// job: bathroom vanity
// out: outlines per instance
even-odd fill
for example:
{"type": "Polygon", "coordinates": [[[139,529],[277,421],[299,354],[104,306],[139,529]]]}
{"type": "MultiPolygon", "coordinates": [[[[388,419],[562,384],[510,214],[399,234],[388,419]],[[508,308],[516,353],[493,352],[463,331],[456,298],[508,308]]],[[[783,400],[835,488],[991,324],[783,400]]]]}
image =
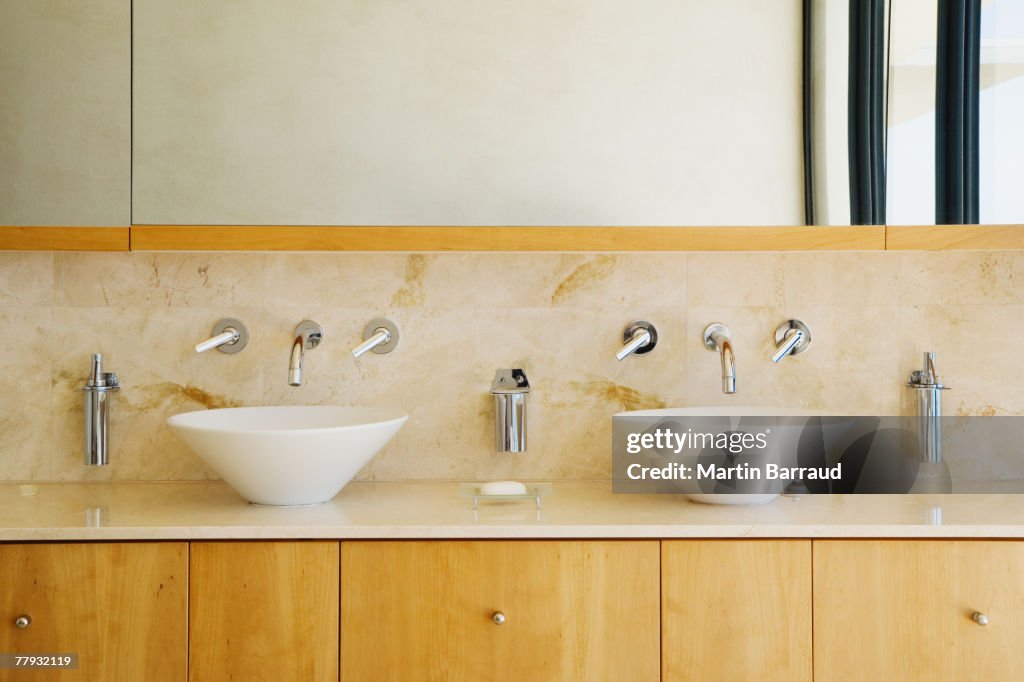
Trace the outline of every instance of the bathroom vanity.
{"type": "MultiPolygon", "coordinates": [[[[1015,645],[1024,633],[1024,501],[1013,495],[785,497],[761,507],[708,507],[670,496],[610,495],[607,483],[557,484],[538,511],[532,503],[472,504],[453,483],[393,484],[353,483],[329,504],[287,509],[247,505],[222,482],[1,485],[0,557],[9,589],[1,594],[0,652],[78,653],[79,679],[183,679],[424,680],[446,679],[531,680],[733,680],[1020,679],[1024,663],[1015,645]]],[[[19,671],[1,670],[0,680],[18,679],[19,671]]]]}

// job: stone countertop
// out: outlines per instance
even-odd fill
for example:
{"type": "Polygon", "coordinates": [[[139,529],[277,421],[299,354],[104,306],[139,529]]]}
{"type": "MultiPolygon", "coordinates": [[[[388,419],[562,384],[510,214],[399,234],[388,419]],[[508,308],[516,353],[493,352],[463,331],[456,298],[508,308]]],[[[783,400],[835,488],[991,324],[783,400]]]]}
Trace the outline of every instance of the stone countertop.
{"type": "Polygon", "coordinates": [[[1024,538],[1024,495],[1002,494],[913,495],[783,496],[766,505],[741,507],[713,506],[694,503],[679,495],[612,495],[609,482],[554,483],[539,511],[532,500],[481,501],[475,513],[459,482],[390,483],[354,482],[332,501],[313,507],[278,508],[250,505],[221,481],[203,482],[151,482],[0,484],[0,541],[254,539],[428,539],[571,538],[919,538],[1024,538]]]}

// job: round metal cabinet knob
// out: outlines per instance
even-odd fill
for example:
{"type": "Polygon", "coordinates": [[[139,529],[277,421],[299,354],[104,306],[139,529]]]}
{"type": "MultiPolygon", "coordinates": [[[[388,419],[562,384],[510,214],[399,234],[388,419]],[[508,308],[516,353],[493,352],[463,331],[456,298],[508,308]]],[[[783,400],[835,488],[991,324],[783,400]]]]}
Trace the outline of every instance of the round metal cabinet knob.
{"type": "Polygon", "coordinates": [[[14,622],[17,628],[22,629],[28,628],[32,621],[31,617],[27,615],[22,615],[17,617],[14,622]]]}
{"type": "Polygon", "coordinates": [[[984,614],[980,612],[974,612],[972,615],[972,620],[980,626],[986,626],[989,621],[988,617],[984,614]]]}
{"type": "Polygon", "coordinates": [[[503,625],[506,621],[506,617],[504,613],[500,611],[496,611],[492,616],[492,621],[497,625],[503,625]]]}

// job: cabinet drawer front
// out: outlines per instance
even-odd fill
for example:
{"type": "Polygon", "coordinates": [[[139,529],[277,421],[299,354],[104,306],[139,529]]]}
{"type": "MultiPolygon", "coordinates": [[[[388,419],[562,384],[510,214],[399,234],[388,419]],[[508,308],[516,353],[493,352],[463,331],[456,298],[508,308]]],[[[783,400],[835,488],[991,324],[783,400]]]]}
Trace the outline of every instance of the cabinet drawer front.
{"type": "Polygon", "coordinates": [[[191,544],[189,622],[189,682],[256,681],[300,680],[304,682],[335,682],[338,678],[338,542],[325,541],[300,541],[292,542],[196,542],[191,544]]]}
{"type": "MultiPolygon", "coordinates": [[[[187,545],[179,543],[112,543],[0,545],[0,564],[3,568],[3,588],[0,592],[0,614],[11,620],[0,624],[0,653],[78,653],[78,670],[61,673],[50,670],[49,677],[101,682],[166,681],[181,682],[185,675],[187,650],[186,645],[187,545]],[[25,628],[15,627],[14,620],[23,614],[31,620],[25,628]]],[[[42,678],[37,675],[20,670],[0,670],[0,682],[42,678]]]]}
{"type": "Polygon", "coordinates": [[[667,682],[689,680],[747,680],[793,682],[811,679],[811,548],[809,540],[663,541],[662,552],[663,681],[667,682]]]}
{"type": "Polygon", "coordinates": [[[1018,680],[1024,678],[1024,543],[1004,541],[889,541],[816,541],[814,545],[814,612],[815,680],[823,682],[846,680],[926,680],[930,682],[973,680],[1018,680]],[[984,627],[971,618],[977,611],[989,621],[984,627]]]}
{"type": "Polygon", "coordinates": [[[543,541],[425,542],[342,542],[342,682],[439,680],[632,681],[659,679],[659,545],[653,541],[543,541]]]}

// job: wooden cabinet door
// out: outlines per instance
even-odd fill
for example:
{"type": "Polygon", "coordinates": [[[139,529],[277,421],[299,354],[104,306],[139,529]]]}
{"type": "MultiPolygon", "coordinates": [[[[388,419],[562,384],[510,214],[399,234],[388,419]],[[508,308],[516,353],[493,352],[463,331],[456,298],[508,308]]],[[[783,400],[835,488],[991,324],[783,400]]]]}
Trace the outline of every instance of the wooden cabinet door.
{"type": "Polygon", "coordinates": [[[984,541],[887,540],[883,541],[814,541],[814,630],[816,682],[851,680],[947,681],[982,680],[1023,680],[1024,672],[1024,542],[984,541]],[[982,627],[971,618],[975,612],[985,615],[989,623],[982,627]]]}
{"type": "Polygon", "coordinates": [[[266,681],[338,682],[338,589],[339,551],[337,542],[323,541],[265,542],[195,542],[191,544],[189,619],[189,682],[266,681]]]}
{"type": "Polygon", "coordinates": [[[424,542],[342,542],[342,682],[448,680],[528,681],[642,682],[659,680],[658,545],[657,541],[488,541],[424,542]],[[500,625],[494,619],[499,612],[505,619],[500,625]]]}
{"type": "Polygon", "coordinates": [[[0,669],[0,682],[42,679],[71,679],[83,682],[184,681],[187,655],[186,642],[187,544],[175,543],[111,543],[0,545],[0,564],[3,578],[0,593],[0,653],[78,654],[78,670],[34,671],[0,669]],[[15,620],[24,615],[32,621],[24,629],[16,627],[15,620]]]}
{"type": "Polygon", "coordinates": [[[756,680],[760,682],[811,680],[811,546],[809,540],[742,540],[663,541],[662,545],[662,676],[663,682],[756,680]]]}
{"type": "Polygon", "coordinates": [[[130,224],[131,165],[131,0],[12,0],[0,4],[0,225],[31,226],[126,226],[130,224]]]}

